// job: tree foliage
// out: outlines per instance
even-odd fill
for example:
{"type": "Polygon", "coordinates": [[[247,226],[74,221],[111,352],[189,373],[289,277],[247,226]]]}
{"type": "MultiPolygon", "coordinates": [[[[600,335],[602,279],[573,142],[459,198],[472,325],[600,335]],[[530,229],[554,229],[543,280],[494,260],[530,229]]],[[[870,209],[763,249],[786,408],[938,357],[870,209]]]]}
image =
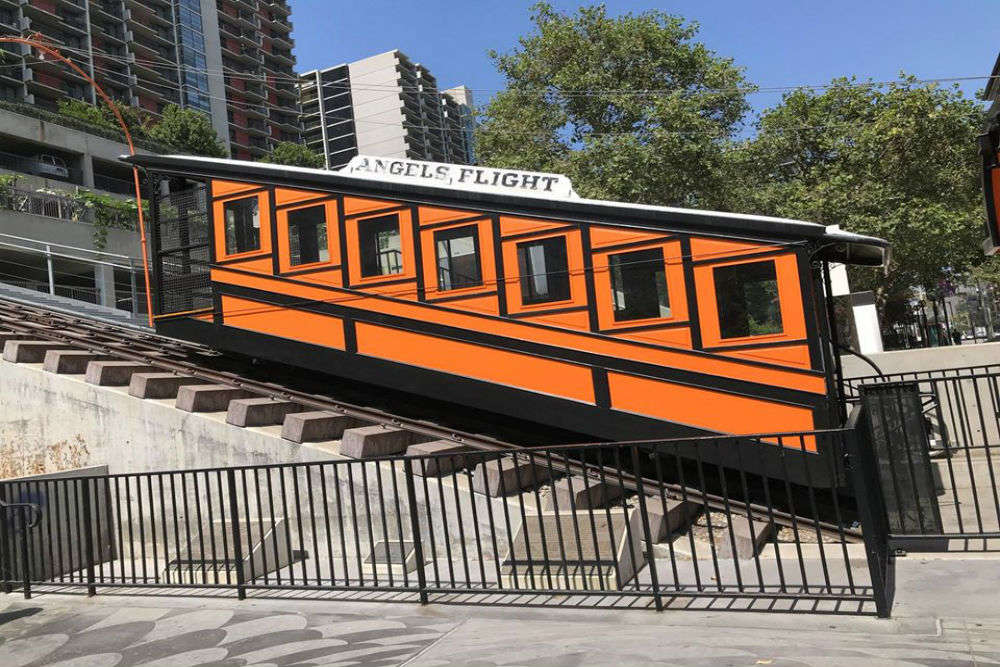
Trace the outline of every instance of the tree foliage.
{"type": "Polygon", "coordinates": [[[731,184],[729,209],[839,225],[849,231],[886,238],[892,245],[892,259],[887,277],[870,270],[853,274],[852,289],[877,289],[884,298],[903,294],[910,286],[921,286],[932,292],[944,281],[982,263],[983,216],[976,139],[983,118],[980,104],[964,97],[959,89],[919,83],[913,78],[904,76],[887,86],[863,85],[852,79],[838,79],[822,92],[799,90],[785,95],[781,103],[761,114],[755,135],[730,153],[729,170],[731,184]]]}
{"type": "Polygon", "coordinates": [[[228,157],[224,144],[220,141],[207,116],[200,112],[190,109],[182,109],[174,105],[167,105],[164,109],[161,119],[147,131],[151,139],[171,145],[182,152],[209,157],[228,157]]]}
{"type": "Polygon", "coordinates": [[[277,144],[268,156],[260,160],[263,162],[320,169],[324,167],[324,158],[301,144],[283,141],[277,144]]]}
{"type": "Polygon", "coordinates": [[[723,171],[725,148],[748,109],[745,94],[748,87],[741,68],[695,41],[698,25],[660,11],[610,17],[603,5],[580,8],[575,14],[561,13],[543,1],[530,10],[534,31],[520,40],[519,47],[505,54],[489,53],[508,84],[483,110],[476,148],[484,165],[559,172],[571,177],[577,190],[584,196],[661,204],[711,205],[718,201],[725,186],[723,171]]]}
{"type": "MultiPolygon", "coordinates": [[[[69,98],[58,101],[58,113],[82,121],[95,126],[119,132],[121,126],[112,110],[103,101],[96,106],[82,100],[69,98]]],[[[154,122],[151,114],[140,108],[131,106],[116,100],[111,101],[117,109],[134,139],[140,139],[149,137],[148,131],[154,122]]]]}

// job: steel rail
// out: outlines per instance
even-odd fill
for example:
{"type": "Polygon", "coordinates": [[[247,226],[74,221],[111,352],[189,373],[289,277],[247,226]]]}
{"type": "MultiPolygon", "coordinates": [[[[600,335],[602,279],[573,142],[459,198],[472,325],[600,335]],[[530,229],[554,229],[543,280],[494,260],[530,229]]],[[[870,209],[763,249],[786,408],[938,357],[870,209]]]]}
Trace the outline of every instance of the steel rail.
{"type": "MultiPolygon", "coordinates": [[[[0,323],[12,328],[31,329],[31,335],[81,347],[93,352],[112,355],[178,374],[188,375],[217,384],[226,384],[275,399],[289,400],[317,410],[332,411],[385,426],[391,426],[438,439],[447,439],[473,448],[490,451],[517,451],[525,448],[516,444],[448,428],[426,421],[403,417],[386,412],[295,390],[283,385],[250,380],[235,373],[210,369],[183,359],[168,359],[167,355],[211,354],[216,352],[208,347],[140,331],[83,316],[71,315],[9,300],[0,295],[0,323]],[[25,319],[26,314],[36,320],[25,319]]],[[[657,496],[661,490],[675,500],[694,499],[715,510],[726,511],[734,508],[760,521],[772,521],[784,527],[811,526],[825,533],[861,541],[861,533],[829,523],[752,503],[743,502],[683,485],[616,471],[622,486],[633,492],[654,489],[657,496]]],[[[601,466],[580,463],[560,456],[567,470],[597,480],[600,475],[601,466]]],[[[587,443],[595,448],[602,443],[587,443]]]]}

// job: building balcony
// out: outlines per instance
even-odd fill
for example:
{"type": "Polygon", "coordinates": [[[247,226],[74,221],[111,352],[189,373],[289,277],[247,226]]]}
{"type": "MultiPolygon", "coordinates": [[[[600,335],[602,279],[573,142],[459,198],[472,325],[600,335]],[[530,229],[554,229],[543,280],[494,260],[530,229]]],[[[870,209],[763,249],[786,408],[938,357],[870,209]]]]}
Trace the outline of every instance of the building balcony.
{"type": "Polygon", "coordinates": [[[270,52],[264,51],[265,58],[272,60],[291,66],[295,66],[295,60],[290,51],[285,51],[280,49],[278,50],[273,50],[270,52]]]}
{"type": "Polygon", "coordinates": [[[124,19],[125,15],[120,6],[107,1],[91,0],[90,7],[91,22],[97,16],[120,20],[124,19]]]}

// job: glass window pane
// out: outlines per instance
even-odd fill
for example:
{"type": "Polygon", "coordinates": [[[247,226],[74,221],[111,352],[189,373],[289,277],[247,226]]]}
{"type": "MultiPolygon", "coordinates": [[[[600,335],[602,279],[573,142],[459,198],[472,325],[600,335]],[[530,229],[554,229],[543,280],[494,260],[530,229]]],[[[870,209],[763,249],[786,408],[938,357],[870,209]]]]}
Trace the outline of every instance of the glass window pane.
{"type": "Polygon", "coordinates": [[[258,197],[252,197],[225,202],[223,206],[225,222],[225,248],[226,254],[234,254],[256,250],[260,249],[260,220],[258,206],[258,197]]]}
{"type": "Polygon", "coordinates": [[[288,213],[288,222],[290,265],[294,266],[304,264],[329,261],[329,251],[327,239],[327,225],[325,215],[326,206],[318,205],[307,208],[293,210],[288,213]]]}
{"type": "Polygon", "coordinates": [[[465,227],[435,232],[435,241],[438,270],[438,288],[443,291],[481,285],[482,281],[478,252],[478,226],[473,225],[465,227]]]}
{"type": "Polygon", "coordinates": [[[567,260],[566,239],[562,236],[522,243],[517,246],[522,298],[523,304],[531,304],[565,300],[570,299],[570,287],[567,260]]]}
{"type": "Polygon", "coordinates": [[[783,331],[779,294],[777,285],[775,261],[771,260],[714,268],[714,277],[716,296],[719,313],[720,332],[722,339],[779,333],[783,331]]]}
{"type": "Polygon", "coordinates": [[[365,277],[403,273],[401,243],[398,214],[365,220],[359,222],[359,234],[361,257],[361,276],[365,277]]]}
{"type": "Polygon", "coordinates": [[[667,288],[663,252],[661,248],[609,255],[609,259],[614,321],[627,321],[641,319],[669,317],[671,313],[667,288]]]}

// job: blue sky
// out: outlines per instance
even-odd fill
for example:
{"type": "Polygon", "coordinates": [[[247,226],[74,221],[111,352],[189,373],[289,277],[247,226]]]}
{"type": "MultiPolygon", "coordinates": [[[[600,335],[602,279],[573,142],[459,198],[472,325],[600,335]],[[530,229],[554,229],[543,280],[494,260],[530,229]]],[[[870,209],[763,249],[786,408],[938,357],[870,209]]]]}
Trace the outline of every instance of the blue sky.
{"type": "MultiPolygon", "coordinates": [[[[762,87],[824,83],[836,76],[851,75],[879,80],[894,78],[901,69],[923,78],[988,76],[1000,46],[993,24],[997,6],[994,0],[680,0],[659,3],[652,0],[607,0],[611,14],[660,9],[701,23],[700,39],[713,50],[746,67],[748,78],[762,87]]],[[[478,105],[504,84],[486,53],[491,47],[504,52],[516,46],[517,38],[531,29],[527,14],[533,0],[292,0],[298,71],[325,67],[397,48],[432,70],[442,88],[463,83],[473,89],[478,105]]],[[[758,110],[778,102],[780,95],[759,93],[750,99],[758,110]]],[[[554,0],[555,7],[570,11],[584,2],[554,0]]],[[[972,81],[961,84],[967,94],[974,94],[986,82],[972,81]]]]}

